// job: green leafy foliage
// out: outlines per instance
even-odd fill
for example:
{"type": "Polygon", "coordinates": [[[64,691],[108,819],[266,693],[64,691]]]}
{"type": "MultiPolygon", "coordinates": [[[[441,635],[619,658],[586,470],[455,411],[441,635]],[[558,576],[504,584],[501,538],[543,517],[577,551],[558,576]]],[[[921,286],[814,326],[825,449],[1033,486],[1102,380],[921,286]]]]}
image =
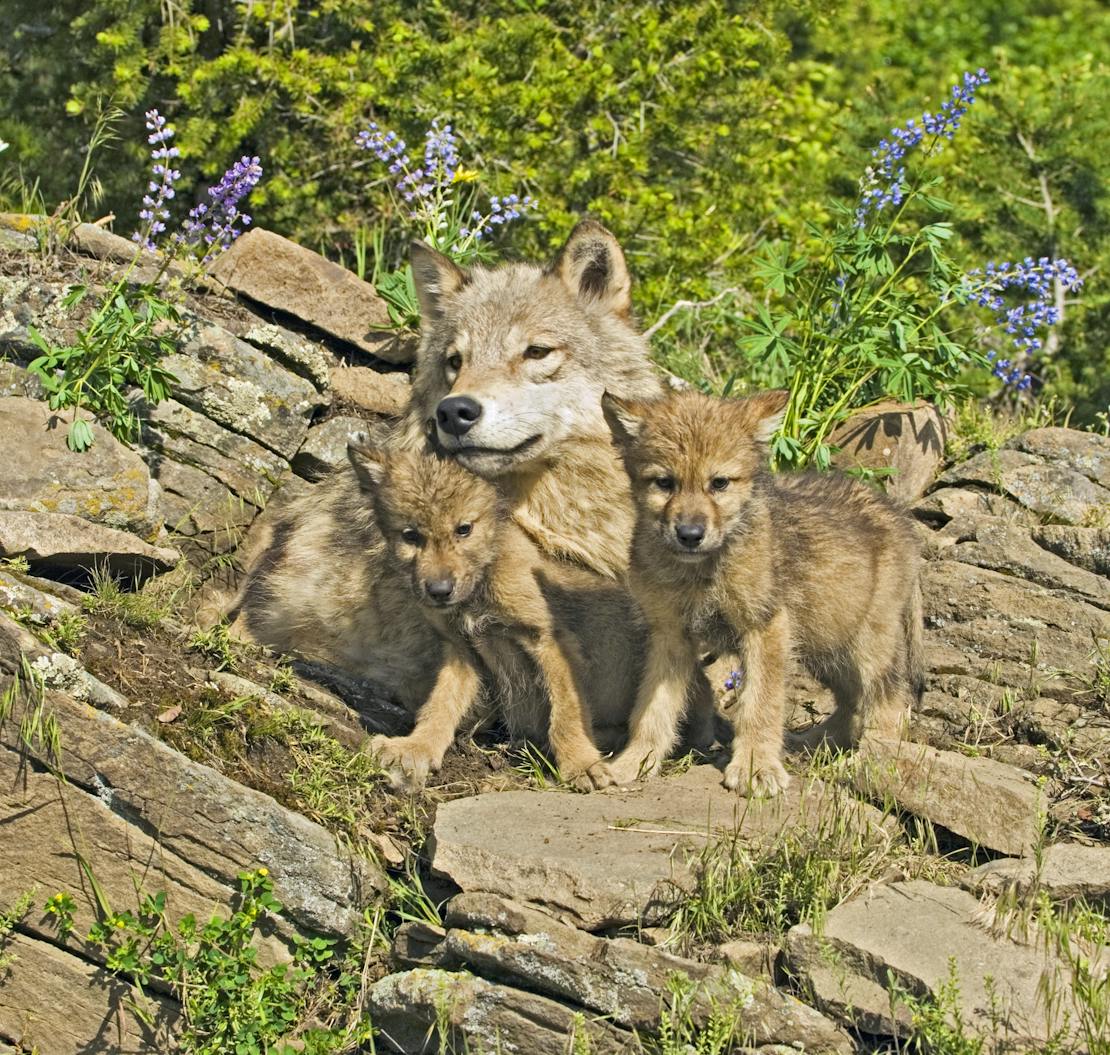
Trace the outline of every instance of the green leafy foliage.
{"type": "MultiPolygon", "coordinates": [[[[118,440],[130,441],[138,438],[139,423],[128,399],[128,387],[137,386],[150,406],[166,398],[176,378],[159,364],[162,357],[174,350],[174,327],[181,321],[177,307],[163,297],[154,283],[130,286],[125,275],[106,293],[89,323],[78,331],[76,343],[61,348],[50,345],[32,328],[31,337],[44,353],[29,364],[30,371],[38,376],[48,394],[50,408],[74,412],[67,434],[67,444],[73,451],[83,451],[92,445],[95,438],[82,410],[101,421],[118,440]]],[[[89,294],[88,286],[73,286],[63,301],[64,308],[73,309],[89,294]]]]}
{"type": "MultiPolygon", "coordinates": [[[[266,867],[239,874],[238,902],[227,916],[215,914],[205,923],[189,913],[174,925],[168,920],[166,894],[143,895],[136,912],[112,910],[89,867],[82,862],[98,903],[99,917],[85,938],[110,971],[130,981],[142,993],[155,982],[169,987],[181,1006],[181,1026],[175,1040],[186,1055],[291,1055],[295,1050],[320,1055],[354,1051],[371,1038],[371,1027],[360,1013],[361,949],[356,943],[346,955],[340,953],[334,940],[320,937],[296,939],[292,961],[262,965],[257,940],[261,929],[282,911],[266,867]]],[[[64,937],[73,931],[74,900],[62,892],[46,901],[46,911],[64,937]]]]}

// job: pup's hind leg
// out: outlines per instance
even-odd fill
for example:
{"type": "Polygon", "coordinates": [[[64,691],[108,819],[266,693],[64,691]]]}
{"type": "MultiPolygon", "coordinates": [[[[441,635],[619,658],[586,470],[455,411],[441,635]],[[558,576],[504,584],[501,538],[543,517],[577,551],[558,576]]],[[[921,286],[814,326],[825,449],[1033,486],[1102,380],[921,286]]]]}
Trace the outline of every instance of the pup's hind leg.
{"type": "Polygon", "coordinates": [[[773,796],[787,789],[790,778],[782,763],[784,723],[785,668],[790,652],[789,618],[785,610],[780,610],[765,627],[745,633],[741,655],[741,664],[744,678],[734,718],[735,732],[732,758],[725,771],[724,785],[743,794],[773,796]]]}

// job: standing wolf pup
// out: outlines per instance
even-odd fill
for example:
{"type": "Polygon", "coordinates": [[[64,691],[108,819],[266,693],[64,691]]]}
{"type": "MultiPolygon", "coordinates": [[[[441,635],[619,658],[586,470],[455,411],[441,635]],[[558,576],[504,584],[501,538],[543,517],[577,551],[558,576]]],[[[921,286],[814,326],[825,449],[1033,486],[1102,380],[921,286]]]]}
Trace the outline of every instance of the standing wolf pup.
{"type": "Polygon", "coordinates": [[[592,667],[585,662],[579,642],[619,618],[626,605],[615,582],[608,596],[591,587],[589,571],[564,568],[557,584],[547,576],[543,559],[524,532],[509,519],[505,505],[493,484],[434,454],[412,451],[389,451],[373,446],[364,433],[349,440],[348,454],[393,559],[384,574],[404,580],[445,645],[444,661],[428,700],[419,709],[414,730],[406,737],[374,737],[370,748],[391,772],[396,785],[415,790],[422,786],[429,771],[438,769],[463,717],[476,703],[482,690],[479,659],[506,701],[504,718],[512,736],[550,744],[559,772],[581,790],[609,781],[592,733],[592,711],[605,713],[604,701],[622,693],[632,678],[633,655],[616,655],[592,667]],[[574,575],[591,595],[588,605],[573,605],[574,575]]]}
{"type": "Polygon", "coordinates": [[[835,713],[807,735],[808,742],[848,746],[865,734],[897,738],[910,707],[923,691],[922,626],[918,549],[912,523],[885,498],[850,478],[813,473],[772,475],[768,467],[768,442],[780,423],[789,394],[772,391],[742,400],[718,400],[694,392],[645,403],[606,395],[605,407],[629,472],[638,513],[629,576],[630,588],[645,612],[651,632],[649,657],[632,718],[629,744],[609,767],[618,784],[656,770],[671,750],[699,645],[739,656],[743,680],[735,712],[733,753],[723,781],[730,789],[773,795],[785,789],[790,779],[782,763],[785,672],[792,653],[835,695],[835,713]]]}

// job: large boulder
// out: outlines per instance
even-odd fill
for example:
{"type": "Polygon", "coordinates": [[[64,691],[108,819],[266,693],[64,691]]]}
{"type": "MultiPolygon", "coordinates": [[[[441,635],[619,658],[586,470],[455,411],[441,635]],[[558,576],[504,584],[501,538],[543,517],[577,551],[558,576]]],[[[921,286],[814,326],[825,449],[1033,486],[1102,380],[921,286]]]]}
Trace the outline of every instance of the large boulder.
{"type": "Polygon", "coordinates": [[[391,330],[388,310],[371,285],[345,269],[318,254],[272,232],[256,228],[239,238],[229,250],[218,258],[211,268],[212,275],[232,290],[277,311],[289,314],[362,351],[392,362],[411,362],[413,349],[410,343],[398,341],[391,330]]]}
{"type": "Polygon", "coordinates": [[[4,484],[0,500],[0,509],[72,515],[113,528],[130,531],[151,540],[162,526],[158,510],[158,491],[142,458],[96,423],[90,423],[95,443],[90,449],[80,453],[69,450],[65,441],[67,425],[46,403],[20,396],[0,397],[0,449],[5,450],[4,484]]]}
{"type": "Polygon", "coordinates": [[[839,449],[832,461],[840,469],[864,468],[883,472],[881,481],[888,494],[900,502],[909,503],[920,497],[932,482],[942,464],[948,426],[937,408],[927,403],[909,404],[887,401],[855,413],[833,431],[827,442],[839,449]]]}
{"type": "Polygon", "coordinates": [[[195,317],[188,319],[180,337],[180,350],[163,358],[163,366],[177,377],[173,392],[175,398],[230,431],[239,433],[287,459],[299,448],[314,412],[327,402],[311,382],[277,365],[271,357],[216,325],[195,317]]]}

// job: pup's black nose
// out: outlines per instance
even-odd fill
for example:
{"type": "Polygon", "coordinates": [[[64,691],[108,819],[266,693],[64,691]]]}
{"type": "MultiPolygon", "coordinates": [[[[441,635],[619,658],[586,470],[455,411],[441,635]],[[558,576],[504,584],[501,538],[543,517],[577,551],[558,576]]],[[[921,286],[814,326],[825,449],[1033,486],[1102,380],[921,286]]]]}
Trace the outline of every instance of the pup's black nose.
{"type": "Polygon", "coordinates": [[[455,583],[454,578],[447,578],[425,581],[424,587],[427,594],[433,601],[444,601],[449,599],[455,588],[455,583]]]}
{"type": "Polygon", "coordinates": [[[481,404],[468,396],[450,396],[441,400],[437,406],[436,415],[437,424],[444,431],[455,436],[462,436],[478,421],[482,412],[481,404]]]}
{"type": "Polygon", "coordinates": [[[680,523],[676,524],[674,529],[679,542],[688,549],[695,549],[701,544],[705,535],[705,525],[698,523],[680,523]]]}

